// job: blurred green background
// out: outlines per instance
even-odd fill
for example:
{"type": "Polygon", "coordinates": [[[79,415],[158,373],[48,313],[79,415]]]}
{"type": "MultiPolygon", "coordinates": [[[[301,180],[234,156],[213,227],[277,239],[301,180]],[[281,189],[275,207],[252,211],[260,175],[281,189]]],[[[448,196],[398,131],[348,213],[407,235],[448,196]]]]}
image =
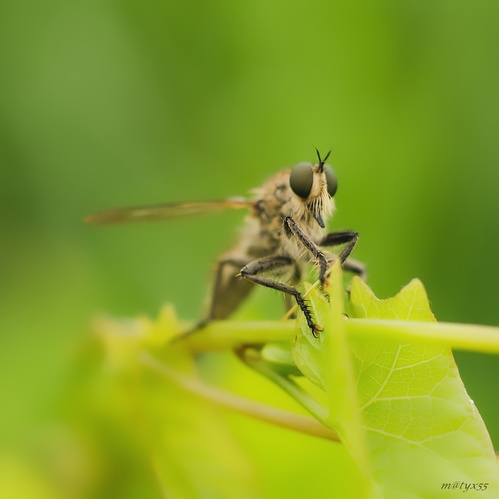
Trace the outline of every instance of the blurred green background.
{"type": "MultiPolygon", "coordinates": [[[[103,228],[84,226],[81,217],[97,209],[165,201],[216,199],[245,194],[278,169],[315,158],[313,147],[333,150],[330,161],[338,175],[337,211],[331,229],[357,229],[361,236],[354,256],[368,263],[369,283],[379,297],[392,296],[414,276],[423,280],[438,320],[499,325],[498,281],[499,216],[499,139],[499,4],[494,1],[399,2],[384,0],[349,2],[314,0],[307,2],[153,1],[87,2],[4,0],[0,5],[0,204],[2,221],[0,307],[0,432],[2,458],[25,459],[34,438],[54,424],[54,409],[75,360],[74,353],[89,334],[92,319],[99,311],[127,317],[143,313],[156,316],[163,302],[173,302],[183,320],[200,317],[214,259],[233,242],[241,216],[240,212],[170,223],[103,228]]],[[[458,353],[457,360],[465,383],[499,449],[499,403],[496,382],[499,375],[499,358],[458,353]]],[[[255,301],[262,304],[272,293],[259,290],[255,301]]],[[[260,427],[255,425],[254,437],[258,442],[260,427]]]]}

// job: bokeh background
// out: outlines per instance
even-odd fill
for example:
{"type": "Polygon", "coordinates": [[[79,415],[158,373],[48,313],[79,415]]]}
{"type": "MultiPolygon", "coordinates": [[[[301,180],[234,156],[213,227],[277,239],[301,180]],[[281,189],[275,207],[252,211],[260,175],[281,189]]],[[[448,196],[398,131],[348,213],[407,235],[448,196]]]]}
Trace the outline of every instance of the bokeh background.
{"type": "MultiPolygon", "coordinates": [[[[234,239],[241,216],[240,212],[169,223],[98,228],[82,224],[84,214],[103,208],[167,201],[218,199],[247,193],[278,169],[315,158],[314,148],[333,150],[330,161],[338,175],[337,211],[331,229],[356,229],[362,234],[354,255],[368,264],[369,283],[379,297],[390,297],[415,276],[423,280],[438,320],[499,325],[498,283],[499,279],[499,138],[499,4],[493,0],[396,2],[387,0],[349,2],[314,0],[309,2],[161,1],[86,2],[5,0],[0,5],[0,205],[1,212],[0,277],[0,432],[2,461],[16,474],[44,479],[31,469],[33,442],[55,425],[58,401],[67,388],[77,349],[90,334],[92,318],[100,311],[119,316],[156,315],[163,303],[173,302],[181,319],[194,320],[200,316],[214,260],[234,239]]],[[[498,357],[456,353],[462,377],[499,449],[498,357]]],[[[265,464],[268,432],[255,424],[249,439],[265,464]]],[[[278,471],[262,473],[267,492],[289,473],[291,463],[281,462],[278,471]]],[[[270,291],[260,290],[243,315],[272,299],[270,291]]],[[[290,461],[319,451],[306,446],[289,454],[290,461]]],[[[156,497],[147,487],[133,497],[156,497]]]]}

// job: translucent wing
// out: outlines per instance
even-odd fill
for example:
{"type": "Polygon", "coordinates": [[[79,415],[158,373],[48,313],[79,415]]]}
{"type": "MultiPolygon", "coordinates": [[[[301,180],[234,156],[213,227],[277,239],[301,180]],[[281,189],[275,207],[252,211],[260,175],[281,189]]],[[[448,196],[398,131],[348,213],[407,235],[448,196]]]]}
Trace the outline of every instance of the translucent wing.
{"type": "Polygon", "coordinates": [[[167,203],[114,209],[107,211],[98,212],[85,217],[84,222],[92,224],[113,224],[146,221],[163,220],[200,214],[221,212],[226,209],[234,209],[249,208],[253,206],[253,203],[243,198],[233,198],[222,201],[190,202],[167,203]]]}

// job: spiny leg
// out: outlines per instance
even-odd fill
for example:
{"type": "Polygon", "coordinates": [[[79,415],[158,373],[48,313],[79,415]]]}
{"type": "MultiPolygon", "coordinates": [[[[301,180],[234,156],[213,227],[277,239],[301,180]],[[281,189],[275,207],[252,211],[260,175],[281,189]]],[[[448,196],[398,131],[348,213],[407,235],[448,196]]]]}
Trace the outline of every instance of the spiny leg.
{"type": "Polygon", "coordinates": [[[317,336],[316,331],[321,330],[321,327],[314,323],[311,313],[299,291],[294,287],[278,281],[257,275],[264,272],[290,266],[295,263],[292,258],[284,256],[270,256],[257,259],[243,267],[240,272],[241,276],[250,281],[272,289],[278,290],[294,297],[297,303],[304,315],[308,325],[311,330],[313,335],[317,336]]]}
{"type": "Polygon", "coordinates": [[[358,232],[349,230],[347,231],[340,231],[327,234],[319,244],[321,246],[330,247],[339,245],[347,243],[346,247],[342,250],[339,257],[343,264],[352,251],[357,242],[359,237],[358,232]]]}
{"type": "Polygon", "coordinates": [[[358,240],[358,232],[349,230],[347,231],[340,231],[327,234],[319,243],[320,246],[331,247],[343,244],[347,244],[338,256],[342,264],[342,268],[355,274],[365,280],[366,273],[364,264],[355,260],[347,260],[358,240]]]}
{"type": "Polygon", "coordinates": [[[329,262],[324,252],[303,232],[293,219],[293,218],[287,215],[284,219],[284,229],[289,238],[293,235],[296,236],[303,245],[313,256],[317,261],[319,265],[319,280],[324,287],[327,278],[326,276],[329,266],[329,262]]]}

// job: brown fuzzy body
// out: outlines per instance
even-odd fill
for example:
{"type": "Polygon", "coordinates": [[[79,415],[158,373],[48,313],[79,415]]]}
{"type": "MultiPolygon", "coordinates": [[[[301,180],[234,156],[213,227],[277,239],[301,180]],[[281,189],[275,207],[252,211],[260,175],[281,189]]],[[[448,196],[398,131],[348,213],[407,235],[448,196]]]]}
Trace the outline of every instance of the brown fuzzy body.
{"type": "MultiPolygon", "coordinates": [[[[219,259],[208,320],[226,318],[234,311],[254,287],[253,283],[241,278],[239,274],[240,269],[249,263],[262,257],[281,256],[290,257],[295,263],[294,276],[296,281],[301,274],[303,266],[311,257],[297,239],[286,232],[283,220],[291,216],[303,232],[313,243],[319,244],[326,234],[326,229],[319,226],[307,204],[294,193],[290,186],[290,169],[284,169],[273,176],[260,187],[253,190],[251,213],[246,218],[238,243],[219,259]]],[[[315,203],[320,203],[319,209],[325,221],[333,214],[334,202],[325,190],[325,177],[317,173],[312,190],[318,194],[313,198],[315,203]]]]}

